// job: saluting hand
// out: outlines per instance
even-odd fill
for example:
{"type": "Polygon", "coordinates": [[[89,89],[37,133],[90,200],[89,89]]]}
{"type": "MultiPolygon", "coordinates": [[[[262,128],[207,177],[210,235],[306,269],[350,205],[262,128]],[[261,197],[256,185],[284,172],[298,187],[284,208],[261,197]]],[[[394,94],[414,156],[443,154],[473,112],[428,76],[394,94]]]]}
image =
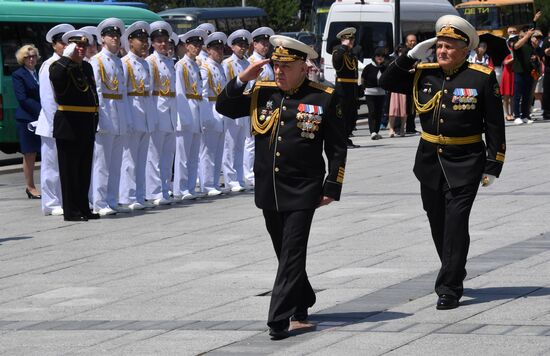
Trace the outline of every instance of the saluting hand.
{"type": "Polygon", "coordinates": [[[239,74],[239,80],[244,83],[245,83],[251,80],[255,80],[260,74],[263,68],[262,68],[265,64],[269,63],[270,59],[266,59],[258,61],[257,61],[249,65],[244,71],[239,74]]]}
{"type": "Polygon", "coordinates": [[[408,50],[407,56],[413,59],[419,60],[423,60],[429,57],[433,52],[432,46],[433,47],[436,43],[438,38],[434,37],[419,43],[409,51],[408,50]]]}
{"type": "Polygon", "coordinates": [[[67,46],[65,48],[63,52],[63,56],[68,57],[72,59],[73,54],[75,51],[76,46],[77,46],[75,42],[71,43],[67,46]]]}

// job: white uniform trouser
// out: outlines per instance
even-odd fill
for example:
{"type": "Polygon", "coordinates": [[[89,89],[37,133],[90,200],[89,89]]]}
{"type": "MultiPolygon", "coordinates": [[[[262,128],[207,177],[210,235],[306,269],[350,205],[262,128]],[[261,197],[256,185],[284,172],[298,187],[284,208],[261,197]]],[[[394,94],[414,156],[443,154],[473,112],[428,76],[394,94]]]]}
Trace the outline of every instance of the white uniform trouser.
{"type": "Polygon", "coordinates": [[[149,200],[162,199],[170,199],[169,193],[172,174],[172,166],[174,161],[175,145],[175,132],[169,132],[157,131],[152,133],[149,142],[149,152],[147,157],[146,176],[146,199],[149,200]]]}
{"type": "Polygon", "coordinates": [[[42,198],[41,199],[42,211],[44,215],[48,215],[56,208],[62,209],[62,199],[60,182],[58,160],[55,138],[41,136],[41,167],[40,172],[41,194],[42,198]]]}
{"type": "Polygon", "coordinates": [[[207,131],[202,134],[201,142],[199,170],[200,184],[201,191],[205,193],[215,189],[219,189],[220,176],[224,144],[224,132],[219,132],[207,131]]]}
{"type": "Polygon", "coordinates": [[[96,133],[94,149],[93,170],[92,182],[93,190],[93,208],[96,212],[106,207],[116,208],[118,204],[120,179],[122,158],[122,148],[124,140],[127,140],[124,136],[107,133],[96,133]]]}
{"type": "Polygon", "coordinates": [[[244,187],[243,160],[244,144],[246,132],[246,128],[242,126],[228,125],[224,141],[223,166],[224,181],[226,189],[238,186],[244,187]]]}
{"type": "Polygon", "coordinates": [[[254,185],[254,170],[255,148],[255,138],[248,132],[245,139],[244,148],[244,152],[243,165],[245,182],[248,184],[254,185]]]}
{"type": "Polygon", "coordinates": [[[149,145],[150,133],[138,132],[125,137],[123,144],[122,166],[121,173],[119,199],[119,203],[124,204],[132,204],[136,202],[143,203],[145,200],[145,172],[149,145]]]}
{"type": "Polygon", "coordinates": [[[201,133],[181,132],[176,135],[176,154],[174,172],[174,196],[182,196],[188,194],[194,194],[195,190],[198,173],[199,155],[199,151],[201,143],[201,133]]]}

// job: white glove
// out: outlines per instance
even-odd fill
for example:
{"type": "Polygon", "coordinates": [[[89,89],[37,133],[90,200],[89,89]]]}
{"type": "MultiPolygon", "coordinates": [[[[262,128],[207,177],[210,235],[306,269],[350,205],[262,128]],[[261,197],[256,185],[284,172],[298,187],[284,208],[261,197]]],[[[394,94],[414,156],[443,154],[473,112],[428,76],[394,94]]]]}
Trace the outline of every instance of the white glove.
{"type": "Polygon", "coordinates": [[[73,54],[76,47],[76,43],[73,42],[66,47],[65,48],[63,52],[63,56],[67,57],[71,57],[73,54]]]}
{"type": "Polygon", "coordinates": [[[481,181],[481,185],[484,187],[487,187],[491,185],[495,180],[497,178],[493,175],[487,174],[483,174],[481,181]]]}
{"type": "Polygon", "coordinates": [[[414,47],[407,53],[407,56],[413,59],[419,60],[423,60],[427,58],[433,53],[433,49],[432,48],[435,44],[437,40],[436,36],[433,38],[429,39],[419,43],[414,47]]]}

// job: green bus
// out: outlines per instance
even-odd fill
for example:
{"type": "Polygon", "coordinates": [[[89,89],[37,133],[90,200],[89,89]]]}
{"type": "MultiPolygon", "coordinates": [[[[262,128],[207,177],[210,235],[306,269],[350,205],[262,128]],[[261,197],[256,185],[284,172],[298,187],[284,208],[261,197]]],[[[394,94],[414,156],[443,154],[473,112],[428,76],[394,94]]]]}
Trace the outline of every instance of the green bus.
{"type": "Polygon", "coordinates": [[[77,28],[88,25],[96,25],[106,18],[113,17],[120,18],[127,25],[139,20],[151,22],[163,19],[151,11],[135,7],[84,4],[78,3],[14,1],[0,0],[0,151],[7,153],[15,153],[19,148],[14,115],[18,104],[15,98],[12,85],[11,74],[18,66],[15,57],[15,53],[19,47],[25,44],[34,44],[40,52],[42,62],[51,56],[53,52],[51,45],[45,41],[45,36],[48,30],[59,23],[69,23],[77,28]]]}

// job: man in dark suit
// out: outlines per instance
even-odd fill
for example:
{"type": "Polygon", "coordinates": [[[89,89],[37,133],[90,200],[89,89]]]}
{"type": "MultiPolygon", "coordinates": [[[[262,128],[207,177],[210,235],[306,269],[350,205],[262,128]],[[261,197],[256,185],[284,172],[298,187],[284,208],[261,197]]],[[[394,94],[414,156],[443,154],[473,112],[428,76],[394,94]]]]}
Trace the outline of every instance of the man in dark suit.
{"type": "Polygon", "coordinates": [[[272,339],[281,339],[289,336],[288,330],[304,330],[313,329],[315,325],[308,322],[308,310],[315,302],[315,294],[309,282],[305,268],[308,237],[315,209],[340,198],[346,161],[345,121],[336,115],[336,103],[332,88],[308,81],[306,59],[316,59],[317,53],[308,46],[292,38],[277,35],[269,38],[275,49],[271,58],[274,62],[275,81],[257,81],[249,94],[244,92],[247,82],[256,79],[269,59],[258,60],[229,82],[217,99],[216,109],[220,113],[234,119],[250,114],[255,143],[256,156],[254,165],[255,181],[255,201],[258,208],[262,209],[267,229],[271,237],[279,264],[270,305],[268,324],[272,339]],[[328,163],[328,174],[325,178],[324,150],[328,163]]]}
{"type": "Polygon", "coordinates": [[[88,201],[88,193],[90,184],[94,142],[98,121],[98,102],[92,66],[84,60],[86,48],[93,41],[90,34],[81,30],[74,30],[63,34],[63,41],[69,44],[65,49],[61,58],[49,67],[50,77],[58,107],[54,117],[54,126],[53,135],[56,141],[58,156],[62,195],[62,201],[65,221],[86,221],[90,219],[98,219],[100,215],[91,213],[88,201]]]}
{"type": "Polygon", "coordinates": [[[421,198],[430,223],[432,236],[442,265],[435,283],[435,291],[439,297],[436,305],[437,309],[452,309],[458,307],[463,291],[463,281],[467,275],[465,268],[470,241],[469,232],[469,216],[480,182],[485,186],[490,185],[501,172],[506,150],[502,100],[494,71],[486,67],[468,63],[466,59],[470,49],[477,47],[479,40],[475,28],[459,16],[447,15],[440,18],[436,24],[437,37],[420,43],[407,53],[397,58],[383,74],[380,81],[382,87],[393,92],[411,93],[423,128],[413,171],[421,184],[421,198]],[[437,63],[419,63],[415,71],[411,71],[416,62],[429,56],[435,44],[437,63]],[[481,139],[484,132],[485,142],[481,139]]]}

